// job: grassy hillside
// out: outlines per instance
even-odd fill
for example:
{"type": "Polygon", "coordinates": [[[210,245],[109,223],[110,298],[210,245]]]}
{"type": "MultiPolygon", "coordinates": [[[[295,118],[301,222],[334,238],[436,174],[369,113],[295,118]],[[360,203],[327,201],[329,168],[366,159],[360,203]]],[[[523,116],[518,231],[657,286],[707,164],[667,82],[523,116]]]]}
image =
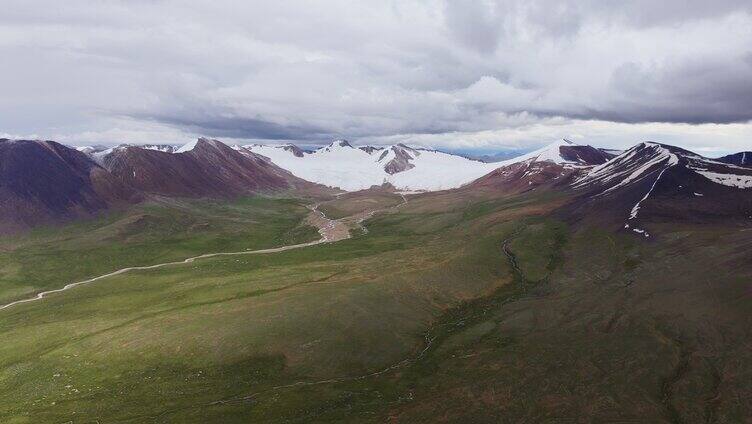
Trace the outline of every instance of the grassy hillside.
{"type": "MultiPolygon", "coordinates": [[[[408,204],[368,220],[368,232],[345,241],[267,255],[214,258],[168,268],[121,275],[0,313],[0,421],[18,423],[72,422],[410,422],[742,422],[750,416],[752,356],[748,347],[752,310],[749,284],[752,234],[718,227],[655,228],[661,239],[653,241],[554,219],[550,212],[567,199],[546,194],[511,197],[469,197],[457,192],[414,196],[408,204]]],[[[360,211],[365,199],[356,196],[358,206],[348,206],[338,199],[337,209],[360,211]]]]}
{"type": "Polygon", "coordinates": [[[208,252],[256,249],[315,239],[319,236],[315,229],[300,224],[309,211],[301,200],[260,197],[243,198],[232,202],[200,200],[173,200],[149,203],[124,212],[115,212],[97,219],[75,223],[64,227],[39,228],[28,234],[0,239],[0,304],[27,297],[41,290],[58,287],[128,266],[152,264],[181,259],[208,252]]]}

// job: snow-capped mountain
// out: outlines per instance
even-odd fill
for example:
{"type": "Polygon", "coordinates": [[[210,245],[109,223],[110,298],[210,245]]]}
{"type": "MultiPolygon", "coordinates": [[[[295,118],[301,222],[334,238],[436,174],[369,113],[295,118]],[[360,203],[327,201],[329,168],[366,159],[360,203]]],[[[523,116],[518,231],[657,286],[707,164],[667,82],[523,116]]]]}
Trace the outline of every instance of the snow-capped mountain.
{"type": "Polygon", "coordinates": [[[573,182],[572,187],[582,193],[581,197],[589,210],[595,205],[597,209],[610,212],[623,221],[623,227],[648,237],[649,233],[644,227],[644,221],[667,220],[700,220],[716,217],[747,220],[752,219],[752,169],[709,159],[680,148],[657,143],[645,142],[637,145],[605,163],[595,167],[573,182]]]}
{"type": "Polygon", "coordinates": [[[329,145],[309,153],[290,146],[254,145],[244,146],[250,151],[268,157],[272,162],[299,177],[314,182],[348,191],[356,191],[388,183],[399,189],[414,190],[437,190],[454,188],[473,180],[492,170],[494,166],[471,160],[455,155],[431,150],[415,149],[402,145],[397,145],[383,148],[370,146],[359,148],[354,147],[346,140],[337,140],[329,145]]]}
{"type": "Polygon", "coordinates": [[[546,162],[560,165],[573,166],[590,166],[604,163],[613,156],[602,150],[586,145],[578,145],[566,139],[561,140],[529,153],[504,161],[496,163],[503,166],[524,162],[532,163],[537,162],[546,162]]]}
{"type": "Polygon", "coordinates": [[[498,163],[500,167],[469,185],[470,189],[480,188],[509,193],[518,193],[536,189],[542,186],[565,186],[575,178],[581,175],[595,165],[604,163],[610,159],[612,155],[599,149],[589,146],[577,145],[568,140],[564,139],[516,158],[498,163]]]}
{"type": "Polygon", "coordinates": [[[686,150],[676,147],[657,143],[645,142],[637,145],[609,161],[592,169],[574,184],[574,187],[589,187],[596,186],[601,189],[603,194],[637,183],[650,176],[657,173],[656,180],[665,172],[673,167],[694,172],[717,184],[741,189],[752,188],[752,170],[706,158],[686,150]]]}
{"type": "Polygon", "coordinates": [[[398,189],[431,191],[456,188],[471,182],[499,168],[518,163],[550,163],[568,167],[583,167],[602,163],[609,159],[608,154],[589,146],[580,146],[566,140],[562,140],[516,158],[494,163],[486,163],[461,156],[428,149],[414,148],[401,144],[386,147],[368,146],[355,147],[345,140],[338,140],[313,152],[305,152],[292,145],[247,145],[246,149],[267,157],[274,163],[300,178],[349,191],[359,190],[388,183],[398,189]]]}
{"type": "Polygon", "coordinates": [[[575,199],[562,214],[583,214],[647,236],[649,227],[657,222],[701,221],[719,217],[725,220],[743,220],[746,226],[752,219],[752,167],[747,166],[747,152],[716,159],[709,159],[680,148],[656,143],[641,143],[614,157],[611,152],[562,140],[516,158],[489,164],[442,152],[403,145],[355,147],[342,139],[315,151],[305,151],[293,145],[230,147],[220,141],[201,138],[180,147],[122,145],[112,148],[94,146],[71,149],[53,142],[0,140],[5,173],[0,188],[8,206],[0,227],[15,228],[106,208],[113,204],[129,203],[153,195],[184,197],[223,197],[291,189],[329,191],[316,183],[352,191],[388,183],[400,190],[431,191],[461,187],[465,190],[489,190],[502,193],[518,193],[534,190],[555,190],[575,199]]]}

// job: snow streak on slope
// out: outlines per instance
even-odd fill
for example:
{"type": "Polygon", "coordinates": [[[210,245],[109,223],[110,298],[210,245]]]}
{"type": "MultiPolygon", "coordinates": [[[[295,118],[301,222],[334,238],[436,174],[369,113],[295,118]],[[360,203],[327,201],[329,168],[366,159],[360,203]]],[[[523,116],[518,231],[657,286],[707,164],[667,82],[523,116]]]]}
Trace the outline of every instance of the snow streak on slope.
{"type": "MultiPolygon", "coordinates": [[[[573,184],[573,188],[584,189],[589,199],[609,198],[616,199],[626,190],[629,196],[633,196],[643,189],[645,193],[629,211],[624,227],[649,238],[649,232],[635,226],[638,216],[644,218],[640,212],[645,202],[654,197],[657,190],[664,195],[664,201],[669,202],[689,195],[695,198],[709,196],[727,202],[728,189],[716,188],[693,175],[696,174],[713,183],[736,189],[752,188],[752,170],[735,165],[712,160],[680,148],[656,143],[640,143],[624,153],[593,169],[573,184]]],[[[697,199],[693,204],[702,214],[717,213],[723,209],[723,205],[706,203],[701,205],[697,199]]],[[[743,201],[736,206],[733,199],[724,213],[733,214],[739,207],[745,208],[743,201]]]]}
{"type": "MultiPolygon", "coordinates": [[[[670,159],[668,166],[662,169],[648,191],[634,206],[630,212],[630,216],[625,224],[625,228],[630,228],[630,222],[636,219],[637,217],[642,203],[649,198],[658,183],[666,170],[678,163],[678,160],[672,163],[670,159]]],[[[639,228],[631,228],[635,232],[643,235],[648,238],[650,235],[647,231],[639,228]]]]}
{"type": "Polygon", "coordinates": [[[622,154],[601,165],[595,167],[572,185],[576,188],[580,188],[592,185],[608,186],[600,195],[608,193],[643,179],[653,173],[656,167],[666,161],[665,165],[672,166],[678,164],[678,157],[666,148],[656,143],[641,143],[622,154]]]}
{"type": "Polygon", "coordinates": [[[641,203],[648,199],[651,194],[660,180],[666,170],[670,168],[671,164],[667,167],[662,169],[646,194],[635,204],[630,213],[629,220],[636,219],[639,212],[640,207],[641,203]]]}

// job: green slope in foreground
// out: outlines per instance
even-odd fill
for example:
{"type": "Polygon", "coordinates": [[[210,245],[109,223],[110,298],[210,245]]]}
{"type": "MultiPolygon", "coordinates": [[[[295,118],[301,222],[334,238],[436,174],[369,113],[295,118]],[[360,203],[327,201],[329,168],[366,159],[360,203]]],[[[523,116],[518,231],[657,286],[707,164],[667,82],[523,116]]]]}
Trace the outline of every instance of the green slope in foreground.
{"type": "Polygon", "coordinates": [[[127,211],[114,212],[94,220],[80,222],[59,228],[40,228],[21,236],[0,238],[0,304],[31,296],[40,291],[56,288],[129,266],[141,266],[183,259],[208,252],[251,250],[316,239],[320,237],[315,229],[301,224],[308,211],[303,200],[261,197],[248,197],[229,202],[201,200],[166,200],[145,204],[127,211]]]}
{"type": "MultiPolygon", "coordinates": [[[[265,255],[214,258],[168,268],[125,274],[0,312],[0,421],[15,423],[78,422],[174,422],[178,423],[317,422],[740,422],[750,417],[751,354],[747,346],[752,313],[749,285],[752,235],[722,228],[656,228],[662,239],[652,243],[587,227],[566,225],[548,213],[567,199],[545,196],[502,198],[466,197],[461,193],[414,196],[406,206],[379,214],[367,221],[368,232],[342,242],[265,255]]],[[[372,203],[356,197],[357,207],[337,202],[337,211],[360,210],[362,204],[393,205],[382,193],[372,203]]],[[[290,224],[258,244],[281,240],[297,227],[290,224]]]]}

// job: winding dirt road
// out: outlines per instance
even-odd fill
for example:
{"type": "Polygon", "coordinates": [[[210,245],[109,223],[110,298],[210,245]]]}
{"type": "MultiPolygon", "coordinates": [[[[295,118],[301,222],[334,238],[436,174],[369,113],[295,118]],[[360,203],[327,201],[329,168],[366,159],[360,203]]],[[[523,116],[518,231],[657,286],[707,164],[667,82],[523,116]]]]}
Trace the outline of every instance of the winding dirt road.
{"type": "Polygon", "coordinates": [[[79,286],[88,284],[132,271],[157,269],[165,267],[191,263],[197,260],[215,257],[274,253],[312,246],[324,243],[331,243],[351,238],[350,230],[353,225],[362,226],[362,222],[377,213],[391,209],[396,209],[407,203],[406,197],[402,195],[403,203],[390,208],[375,210],[349,217],[333,220],[328,218],[318,209],[320,202],[309,206],[311,211],[306,219],[307,223],[317,228],[322,238],[310,242],[265,249],[228,252],[208,253],[192,257],[179,261],[168,262],[147,266],[137,266],[124,268],[89,279],[68,284],[61,288],[41,292],[33,297],[11,302],[0,306],[0,311],[17,305],[41,300],[50,295],[66,291],[79,286]]]}

